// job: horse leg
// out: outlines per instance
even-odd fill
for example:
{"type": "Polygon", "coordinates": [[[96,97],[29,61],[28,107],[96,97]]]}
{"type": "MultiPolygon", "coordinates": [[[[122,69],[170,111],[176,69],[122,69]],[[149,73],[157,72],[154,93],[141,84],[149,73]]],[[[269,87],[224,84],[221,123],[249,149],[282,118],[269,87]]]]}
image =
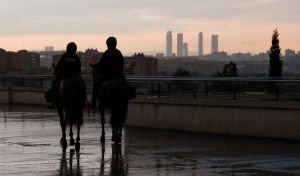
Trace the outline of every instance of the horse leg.
{"type": "Polygon", "coordinates": [[[122,127],[123,127],[119,122],[116,126],[116,141],[115,139],[116,144],[121,143],[122,139],[122,127]]]}
{"type": "Polygon", "coordinates": [[[115,142],[117,137],[117,132],[116,128],[117,130],[115,121],[114,117],[115,118],[113,113],[112,112],[111,116],[110,120],[111,119],[110,125],[111,123],[112,133],[111,141],[115,142]]]}
{"type": "Polygon", "coordinates": [[[127,117],[128,103],[125,102],[124,104],[120,106],[120,108],[118,112],[121,112],[116,114],[118,114],[118,117],[119,121],[115,124],[117,124],[116,127],[117,125],[116,129],[117,133],[117,138],[116,143],[121,143],[122,139],[122,131],[125,124],[126,119],[127,117]]]}
{"type": "Polygon", "coordinates": [[[70,144],[72,147],[75,143],[75,141],[73,137],[73,129],[72,131],[73,124],[70,124],[70,134],[69,132],[70,140],[70,144]]]}
{"type": "Polygon", "coordinates": [[[62,136],[60,142],[63,147],[66,147],[67,146],[66,133],[66,120],[64,118],[64,114],[63,109],[59,106],[58,105],[57,109],[60,119],[60,124],[62,132],[62,136]]]}
{"type": "Polygon", "coordinates": [[[117,135],[116,128],[115,124],[113,124],[111,125],[112,129],[112,136],[111,140],[114,142],[116,142],[117,135]]]}
{"type": "Polygon", "coordinates": [[[117,120],[118,116],[117,115],[116,109],[113,107],[111,107],[111,123],[110,121],[112,130],[112,136],[111,140],[114,142],[117,142],[118,134],[118,130],[117,125],[118,127],[117,120]]]}
{"type": "Polygon", "coordinates": [[[80,130],[81,124],[77,124],[77,134],[75,148],[75,149],[78,153],[80,149],[80,130]]]}
{"type": "Polygon", "coordinates": [[[99,108],[101,117],[101,123],[102,129],[101,138],[100,139],[101,143],[104,143],[105,141],[105,126],[104,128],[105,122],[105,114],[104,109],[100,104],[99,108]]]}

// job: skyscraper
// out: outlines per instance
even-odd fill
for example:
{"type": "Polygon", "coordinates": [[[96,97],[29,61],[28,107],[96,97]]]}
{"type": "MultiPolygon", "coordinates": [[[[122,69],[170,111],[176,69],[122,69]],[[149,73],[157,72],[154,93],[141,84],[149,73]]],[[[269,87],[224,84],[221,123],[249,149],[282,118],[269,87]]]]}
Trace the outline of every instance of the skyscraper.
{"type": "Polygon", "coordinates": [[[183,56],[188,56],[188,43],[183,43],[183,56]]]}
{"type": "Polygon", "coordinates": [[[214,35],[214,33],[211,38],[211,45],[212,43],[211,48],[211,54],[216,53],[214,52],[218,52],[218,35],[214,35]]]}
{"type": "Polygon", "coordinates": [[[183,33],[178,33],[177,36],[177,56],[179,57],[183,56],[183,33]]]}
{"type": "Polygon", "coordinates": [[[172,56],[172,31],[168,31],[167,33],[166,40],[166,56],[168,57],[172,56]]]}
{"type": "Polygon", "coordinates": [[[198,37],[198,54],[199,56],[203,56],[203,33],[201,32],[199,32],[198,37]]]}

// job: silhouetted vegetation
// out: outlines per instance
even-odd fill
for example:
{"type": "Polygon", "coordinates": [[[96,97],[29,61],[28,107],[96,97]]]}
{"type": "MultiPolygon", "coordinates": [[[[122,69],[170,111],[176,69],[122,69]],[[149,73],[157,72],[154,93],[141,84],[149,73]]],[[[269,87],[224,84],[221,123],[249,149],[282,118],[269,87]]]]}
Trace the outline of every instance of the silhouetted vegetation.
{"type": "Polygon", "coordinates": [[[217,71],[217,75],[215,76],[220,77],[236,77],[238,74],[238,69],[236,65],[233,61],[228,62],[230,63],[224,65],[223,70],[222,72],[217,71]]]}
{"type": "Polygon", "coordinates": [[[269,76],[272,77],[281,77],[282,75],[282,66],[281,53],[281,49],[279,45],[279,34],[277,29],[275,29],[273,33],[272,40],[272,46],[271,46],[269,55],[270,57],[270,63],[269,76]]]}
{"type": "Polygon", "coordinates": [[[175,76],[192,76],[192,75],[191,71],[187,70],[183,68],[179,68],[179,70],[178,68],[174,75],[175,76]]]}

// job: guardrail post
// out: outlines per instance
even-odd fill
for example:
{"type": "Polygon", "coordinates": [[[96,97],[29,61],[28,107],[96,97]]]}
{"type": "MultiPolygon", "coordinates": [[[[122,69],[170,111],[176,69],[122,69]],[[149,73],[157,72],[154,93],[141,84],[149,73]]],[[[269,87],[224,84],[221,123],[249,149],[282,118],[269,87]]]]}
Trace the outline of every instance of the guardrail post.
{"type": "Polygon", "coordinates": [[[152,84],[154,84],[152,80],[151,82],[150,89],[150,95],[152,98],[154,90],[154,85],[152,84]]]}
{"type": "Polygon", "coordinates": [[[12,88],[10,85],[8,88],[8,106],[9,104],[8,110],[11,111],[12,109],[13,102],[12,95],[12,88]]]}
{"type": "Polygon", "coordinates": [[[43,83],[44,81],[43,80],[45,79],[41,78],[40,79],[40,86],[42,89],[44,84],[43,83]]]}
{"type": "Polygon", "coordinates": [[[237,82],[233,81],[233,89],[232,87],[233,93],[233,100],[236,100],[236,83],[237,82]]]}
{"type": "Polygon", "coordinates": [[[161,95],[161,86],[160,82],[158,82],[157,87],[157,97],[160,97],[161,95]]]}
{"type": "Polygon", "coordinates": [[[198,84],[197,83],[193,83],[193,98],[196,99],[197,97],[197,93],[198,89],[197,86],[198,84]]]}
{"type": "Polygon", "coordinates": [[[21,85],[25,87],[25,78],[23,76],[21,79],[21,85]]]}
{"type": "Polygon", "coordinates": [[[168,98],[170,95],[171,87],[169,82],[167,82],[167,94],[168,98]]]}
{"type": "Polygon", "coordinates": [[[6,87],[6,77],[3,77],[3,87],[6,87]]]}
{"type": "Polygon", "coordinates": [[[275,87],[276,99],[277,101],[280,100],[280,86],[276,83],[275,82],[275,87]]]}
{"type": "Polygon", "coordinates": [[[208,91],[209,87],[208,83],[204,83],[204,87],[205,99],[208,99],[208,95],[209,89],[208,91]]]}

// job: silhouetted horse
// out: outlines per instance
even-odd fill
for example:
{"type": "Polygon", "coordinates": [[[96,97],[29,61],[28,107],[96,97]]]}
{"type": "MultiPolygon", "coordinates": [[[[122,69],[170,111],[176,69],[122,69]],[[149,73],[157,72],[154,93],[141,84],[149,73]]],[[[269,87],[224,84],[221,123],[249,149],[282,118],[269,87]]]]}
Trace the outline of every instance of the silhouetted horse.
{"type": "Polygon", "coordinates": [[[70,134],[69,132],[70,140],[70,144],[71,146],[75,144],[74,138],[73,137],[73,133],[72,129],[73,125],[77,126],[76,149],[79,149],[80,145],[80,128],[83,123],[83,109],[85,105],[86,101],[86,87],[84,82],[82,78],[78,76],[79,77],[71,77],[63,79],[60,84],[59,97],[59,98],[56,104],[57,104],[57,109],[60,119],[60,123],[62,131],[61,143],[63,147],[67,147],[66,132],[66,127],[68,123],[70,126],[70,134]]]}
{"type": "MultiPolygon", "coordinates": [[[[128,98],[126,94],[126,85],[127,83],[125,79],[124,80],[118,79],[120,78],[115,78],[105,82],[101,85],[97,85],[96,95],[100,113],[102,130],[101,137],[100,139],[102,143],[105,142],[105,132],[104,128],[105,120],[105,110],[106,108],[110,109],[110,124],[112,128],[112,139],[110,139],[116,143],[120,143],[121,142],[122,134],[122,130],[126,120],[128,107],[128,98]]],[[[97,72],[96,69],[99,69],[94,65],[90,64],[91,67],[94,68],[93,73],[93,80],[96,81],[95,77],[97,72]]]]}

